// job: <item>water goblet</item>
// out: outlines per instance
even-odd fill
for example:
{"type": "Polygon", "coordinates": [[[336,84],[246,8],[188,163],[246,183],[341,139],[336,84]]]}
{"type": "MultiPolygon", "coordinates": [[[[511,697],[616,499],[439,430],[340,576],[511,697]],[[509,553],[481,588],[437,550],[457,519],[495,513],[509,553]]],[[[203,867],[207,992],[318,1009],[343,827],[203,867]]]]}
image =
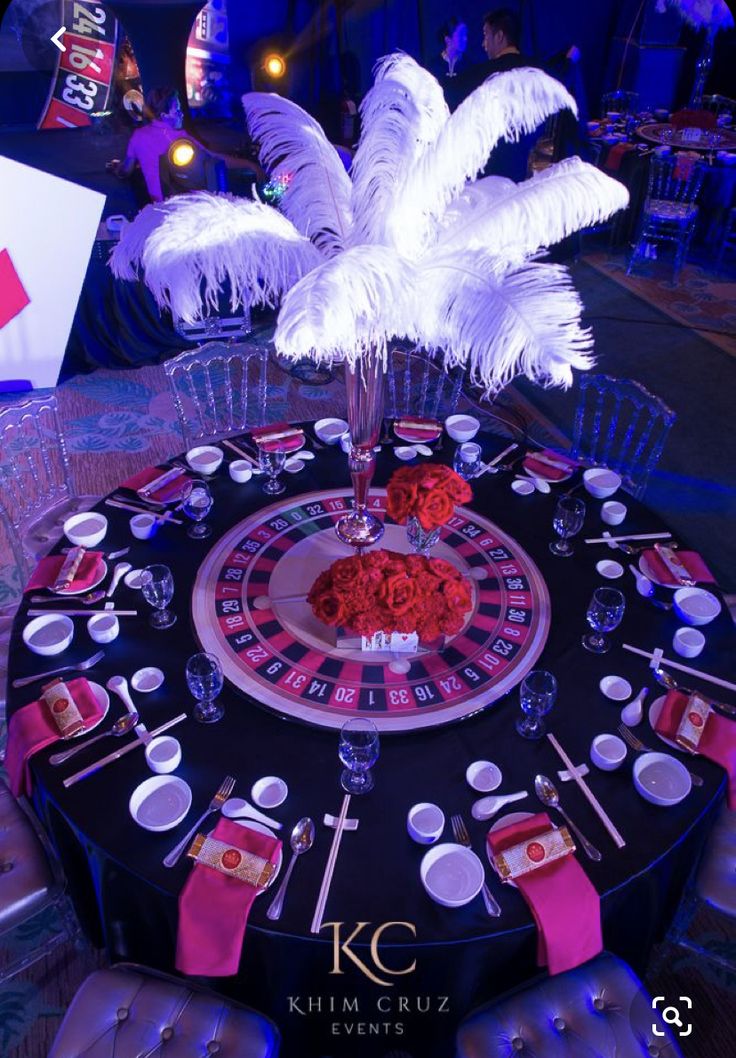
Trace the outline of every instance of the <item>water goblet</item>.
{"type": "Polygon", "coordinates": [[[277,495],[285,491],[285,485],[277,480],[279,473],[283,470],[286,459],[286,455],[285,451],[265,451],[262,447],[259,451],[259,468],[268,475],[268,479],[262,487],[263,492],[269,495],[277,495]]]}
{"type": "Polygon", "coordinates": [[[213,499],[209,487],[203,480],[194,479],[182,503],[182,510],[195,524],[188,528],[187,535],[194,539],[202,539],[208,537],[212,531],[211,527],[205,524],[204,521],[213,506],[213,499]]]}
{"type": "Polygon", "coordinates": [[[149,618],[150,625],[157,629],[167,628],[174,624],[177,616],[167,608],[174,594],[174,583],[172,573],[166,565],[154,564],[145,568],[141,574],[140,583],[143,596],[154,609],[149,618]]]}
{"type": "Polygon", "coordinates": [[[557,681],[553,674],[544,670],[533,670],[527,674],[521,685],[520,692],[520,703],[524,716],[516,722],[516,731],[527,739],[540,739],[546,731],[542,717],[548,713],[556,700],[557,692],[557,681]]]}
{"type": "Polygon", "coordinates": [[[466,480],[472,479],[479,473],[481,466],[481,449],[479,445],[475,443],[469,442],[458,445],[455,451],[453,462],[453,467],[456,472],[466,480]]]}
{"type": "Polygon", "coordinates": [[[562,496],[557,503],[553,518],[553,527],[562,539],[549,544],[550,551],[558,557],[569,557],[575,552],[568,538],[578,533],[583,526],[586,510],[585,504],[582,499],[572,496],[562,496]]]}
{"type": "Polygon", "coordinates": [[[185,671],[188,688],[197,702],[192,715],[195,720],[202,723],[212,723],[221,719],[224,714],[224,706],[215,700],[223,686],[223,671],[217,656],[203,652],[190,656],[185,671]]]}
{"type": "Polygon", "coordinates": [[[619,625],[623,617],[625,609],[625,598],[619,590],[605,587],[595,589],[587,611],[587,620],[594,632],[583,636],[582,641],[584,647],[591,652],[601,654],[607,652],[610,648],[610,642],[603,633],[610,632],[619,625]]]}
{"type": "Polygon", "coordinates": [[[339,757],[345,767],[341,775],[341,786],[348,794],[363,794],[373,789],[374,782],[369,770],[379,757],[379,737],[377,728],[371,720],[356,718],[348,721],[341,727],[339,747],[339,757]]]}

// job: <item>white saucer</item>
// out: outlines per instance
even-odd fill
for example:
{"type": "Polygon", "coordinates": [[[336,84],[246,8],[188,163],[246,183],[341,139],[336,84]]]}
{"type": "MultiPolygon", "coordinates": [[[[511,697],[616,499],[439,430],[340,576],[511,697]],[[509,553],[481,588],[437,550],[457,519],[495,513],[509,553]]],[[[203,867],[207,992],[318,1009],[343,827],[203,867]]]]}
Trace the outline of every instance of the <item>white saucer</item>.
{"type": "Polygon", "coordinates": [[[416,447],[412,446],[394,446],[394,453],[399,460],[408,461],[414,459],[418,454],[416,447]]]}
{"type": "Polygon", "coordinates": [[[624,572],[624,567],[619,563],[610,559],[602,559],[596,565],[596,569],[599,574],[607,579],[616,579],[622,576],[624,572]]]}
{"type": "Polygon", "coordinates": [[[485,760],[478,760],[471,763],[466,770],[466,780],[473,790],[483,793],[489,793],[498,788],[502,781],[502,772],[495,763],[485,760]]]}
{"type": "Polygon", "coordinates": [[[602,678],[599,683],[599,688],[604,695],[612,701],[621,702],[625,701],[632,696],[632,688],[630,683],[622,677],[615,675],[607,675],[602,678]]]}
{"type": "Polygon", "coordinates": [[[276,776],[265,776],[254,783],[251,789],[251,798],[257,806],[265,810],[272,809],[279,806],[286,800],[288,793],[288,786],[284,780],[276,776]]]}
{"type": "Polygon", "coordinates": [[[190,786],[177,776],[162,774],[146,779],[135,788],[129,800],[129,812],[136,823],[148,831],[159,832],[171,829],[179,824],[185,817],[191,807],[192,795],[190,786]]]}
{"type": "Polygon", "coordinates": [[[287,459],[284,466],[286,472],[294,474],[299,473],[306,465],[304,461],[300,458],[295,458],[287,459]]]}
{"type": "Polygon", "coordinates": [[[131,688],[137,692],[144,693],[149,693],[158,689],[164,683],[164,673],[159,668],[153,667],[145,667],[136,671],[131,678],[131,688]]]}
{"type": "Polygon", "coordinates": [[[106,577],[108,570],[107,565],[103,558],[101,565],[101,571],[97,579],[88,585],[73,590],[55,591],[51,588],[47,589],[54,595],[61,596],[74,596],[84,594],[98,586],[106,577]]]}
{"type": "Polygon", "coordinates": [[[126,586],[137,591],[141,588],[141,580],[144,570],[142,569],[133,569],[124,576],[124,582],[126,586]]]}
{"type": "Polygon", "coordinates": [[[481,890],[484,880],[484,868],[478,856],[470,849],[462,845],[451,843],[443,843],[432,847],[423,857],[420,864],[420,877],[423,885],[429,896],[440,905],[453,908],[463,906],[475,898],[481,890]]]}
{"type": "Polygon", "coordinates": [[[511,487],[517,494],[524,495],[529,495],[535,491],[535,487],[532,481],[524,478],[516,478],[511,483],[511,487]]]}
{"type": "MultiPolygon", "coordinates": [[[[276,837],[273,831],[265,825],[257,821],[246,819],[237,819],[232,821],[243,827],[248,828],[256,832],[269,836],[276,837]]],[[[273,874],[268,884],[265,888],[270,888],[276,879],[281,869],[283,858],[283,846],[280,846],[274,863],[275,869],[273,874]]],[[[258,892],[265,891],[265,889],[258,892]]]]}
{"type": "Polygon", "coordinates": [[[329,444],[336,444],[344,434],[348,431],[349,427],[348,423],[344,420],[337,418],[323,418],[314,423],[314,432],[318,439],[324,443],[329,444]]]}

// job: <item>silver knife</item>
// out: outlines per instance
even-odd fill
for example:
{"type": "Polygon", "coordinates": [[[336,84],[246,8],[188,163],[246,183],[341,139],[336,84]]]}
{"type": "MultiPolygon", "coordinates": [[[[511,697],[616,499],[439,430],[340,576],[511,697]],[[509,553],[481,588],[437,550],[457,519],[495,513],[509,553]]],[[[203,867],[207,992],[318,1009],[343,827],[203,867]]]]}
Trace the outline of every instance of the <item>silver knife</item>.
{"type": "Polygon", "coordinates": [[[136,737],[134,741],[111,753],[78,772],[67,778],[63,782],[64,787],[67,788],[95,773],[113,761],[118,759],[139,746],[143,746],[153,738],[163,733],[187,718],[187,713],[182,713],[166,722],[151,732],[146,732],[147,737],[141,737],[138,728],[146,726],[140,724],[136,726],[136,737]]]}
{"type": "Polygon", "coordinates": [[[670,573],[681,586],[695,586],[696,582],[689,574],[687,569],[678,557],[673,549],[659,543],[655,543],[654,548],[656,552],[662,560],[670,573]]]}

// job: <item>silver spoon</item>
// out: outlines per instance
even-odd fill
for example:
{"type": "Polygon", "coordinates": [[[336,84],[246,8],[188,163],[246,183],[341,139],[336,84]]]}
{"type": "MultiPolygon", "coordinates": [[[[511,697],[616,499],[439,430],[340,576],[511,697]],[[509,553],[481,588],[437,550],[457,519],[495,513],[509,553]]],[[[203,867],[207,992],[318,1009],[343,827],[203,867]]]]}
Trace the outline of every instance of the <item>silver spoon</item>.
{"type": "Polygon", "coordinates": [[[49,758],[49,763],[54,766],[61,764],[94,743],[108,736],[119,737],[126,734],[138,723],[139,717],[137,713],[126,713],[112,724],[109,729],[65,751],[54,754],[49,758]]]}
{"type": "Polygon", "coordinates": [[[598,861],[602,859],[600,851],[592,845],[570,818],[560,805],[558,791],[549,778],[540,774],[535,777],[535,791],[540,801],[547,806],[554,808],[561,814],[578,839],[586,854],[591,860],[598,861]]]}
{"type": "Polygon", "coordinates": [[[312,818],[304,817],[297,822],[291,834],[290,841],[292,855],[283,879],[275,896],[268,908],[266,914],[270,920],[277,920],[281,915],[286,891],[294,866],[298,857],[309,850],[313,845],[315,834],[315,828],[312,818]]]}
{"type": "Polygon", "coordinates": [[[474,803],[471,809],[471,813],[474,818],[478,820],[486,820],[496,813],[507,804],[527,797],[528,793],[524,790],[512,794],[487,796],[479,799],[474,803]]]}

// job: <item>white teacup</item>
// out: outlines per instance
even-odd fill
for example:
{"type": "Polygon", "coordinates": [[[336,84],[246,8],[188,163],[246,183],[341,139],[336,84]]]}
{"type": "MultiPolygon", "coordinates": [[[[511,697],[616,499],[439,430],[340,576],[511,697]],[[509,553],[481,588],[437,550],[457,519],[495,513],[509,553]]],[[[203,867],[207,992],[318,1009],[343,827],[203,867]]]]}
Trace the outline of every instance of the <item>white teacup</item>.
{"type": "Polygon", "coordinates": [[[232,480],[238,483],[247,483],[251,479],[253,471],[251,464],[244,460],[235,460],[229,464],[229,474],[232,480]]]}
{"type": "Polygon", "coordinates": [[[112,642],[118,636],[120,629],[118,618],[114,614],[103,612],[92,615],[87,622],[87,630],[92,640],[97,643],[104,644],[112,642]]]}
{"type": "Polygon", "coordinates": [[[442,834],[445,824],[445,815],[436,804],[423,802],[414,805],[410,808],[407,818],[407,829],[411,838],[419,844],[431,844],[437,841],[442,834]]]}
{"type": "Polygon", "coordinates": [[[626,756],[627,751],[626,746],[622,739],[614,735],[605,733],[596,736],[592,742],[590,751],[591,761],[600,769],[606,771],[613,771],[622,764],[626,756]]]}
{"type": "Polygon", "coordinates": [[[159,523],[155,515],[146,513],[142,513],[134,516],[130,520],[130,528],[133,535],[138,539],[143,540],[148,539],[156,533],[159,523]]]}
{"type": "Polygon", "coordinates": [[[693,658],[698,656],[702,651],[705,645],[705,638],[704,634],[694,627],[681,627],[676,630],[673,639],[673,648],[678,655],[688,658],[693,658]]]}
{"type": "Polygon", "coordinates": [[[607,501],[602,504],[601,511],[602,520],[607,524],[612,525],[618,525],[622,523],[626,517],[627,511],[626,505],[618,501],[607,501]]]}

